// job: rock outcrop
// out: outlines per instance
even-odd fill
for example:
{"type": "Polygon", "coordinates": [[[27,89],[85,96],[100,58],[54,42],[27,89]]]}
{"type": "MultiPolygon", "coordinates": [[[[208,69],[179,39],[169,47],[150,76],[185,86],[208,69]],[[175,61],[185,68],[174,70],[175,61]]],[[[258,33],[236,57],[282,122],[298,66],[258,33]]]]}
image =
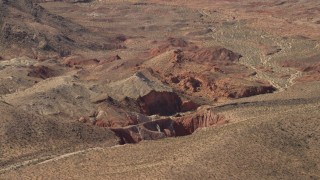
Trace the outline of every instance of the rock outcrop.
{"type": "Polygon", "coordinates": [[[226,118],[222,115],[216,113],[210,108],[200,108],[200,109],[193,113],[189,115],[174,118],[175,124],[174,123],[175,135],[178,136],[183,136],[192,134],[195,131],[200,128],[208,127],[220,124],[220,125],[225,123],[227,122],[226,118]]]}
{"type": "Polygon", "coordinates": [[[154,115],[156,114],[164,116],[165,115],[171,115],[175,113],[180,112],[182,108],[182,102],[180,98],[176,93],[172,92],[162,92],[152,91],[145,96],[139,97],[137,101],[140,108],[141,113],[143,114],[150,115],[154,115]]]}
{"type": "Polygon", "coordinates": [[[183,136],[190,135],[198,129],[211,126],[228,123],[227,122],[226,118],[222,115],[215,113],[212,109],[208,108],[201,108],[194,113],[180,117],[173,118],[173,119],[169,118],[161,119],[147,122],[136,125],[120,128],[111,128],[120,139],[120,144],[131,143],[136,143],[142,140],[154,140],[169,137],[183,136]]]}
{"type": "Polygon", "coordinates": [[[151,50],[150,54],[153,58],[145,62],[142,66],[152,69],[157,76],[161,77],[163,81],[175,88],[191,96],[206,97],[213,99],[226,98],[238,98],[267,93],[270,93],[276,90],[270,84],[259,81],[255,81],[250,78],[254,73],[246,67],[236,62],[243,56],[239,54],[222,47],[199,47],[193,43],[181,39],[169,38],[168,40],[160,43],[159,47],[151,50]]]}
{"type": "Polygon", "coordinates": [[[133,126],[130,126],[122,128],[111,128],[119,138],[119,143],[121,144],[132,143],[136,143],[141,141],[142,140],[155,140],[164,138],[169,137],[174,137],[175,135],[174,125],[174,121],[170,119],[163,119],[159,120],[148,122],[133,126]]]}
{"type": "Polygon", "coordinates": [[[201,128],[224,124],[228,122],[224,115],[219,114],[214,112],[214,110],[210,107],[200,107],[197,111],[190,113],[184,114],[180,114],[175,117],[147,116],[142,114],[122,111],[116,110],[110,111],[100,111],[94,115],[90,117],[82,117],[78,120],[83,123],[89,123],[96,126],[110,128],[119,138],[119,144],[133,143],[137,143],[143,140],[154,140],[169,137],[184,136],[189,135],[201,128]]]}

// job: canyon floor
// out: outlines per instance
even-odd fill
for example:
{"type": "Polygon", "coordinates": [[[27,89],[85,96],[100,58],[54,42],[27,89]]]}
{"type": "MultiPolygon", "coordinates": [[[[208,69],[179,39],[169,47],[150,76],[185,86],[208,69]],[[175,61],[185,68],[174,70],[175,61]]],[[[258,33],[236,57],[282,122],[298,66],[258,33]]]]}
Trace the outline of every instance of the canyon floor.
{"type": "Polygon", "coordinates": [[[78,1],[3,0],[0,3],[0,137],[0,179],[320,179],[320,2],[312,0],[265,1],[253,0],[184,0],[112,0],[78,1]]]}

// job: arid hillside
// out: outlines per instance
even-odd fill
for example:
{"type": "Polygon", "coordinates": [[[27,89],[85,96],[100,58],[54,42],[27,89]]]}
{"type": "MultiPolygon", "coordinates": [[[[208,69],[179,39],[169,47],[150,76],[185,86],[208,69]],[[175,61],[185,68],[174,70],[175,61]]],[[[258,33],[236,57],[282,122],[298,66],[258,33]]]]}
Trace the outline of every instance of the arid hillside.
{"type": "Polygon", "coordinates": [[[109,0],[84,1],[80,0],[0,0],[0,179],[298,179],[320,179],[320,161],[320,94],[320,5],[318,1],[306,0],[279,1],[239,0],[196,1],[160,0],[135,0],[131,1],[109,0]]]}
{"type": "Polygon", "coordinates": [[[121,47],[120,41],[116,39],[115,35],[90,32],[84,27],[58,15],[50,13],[42,7],[32,2],[32,0],[3,0],[0,5],[1,11],[0,17],[1,35],[0,39],[1,43],[0,49],[2,49],[1,56],[7,58],[19,56],[27,56],[42,60],[49,58],[54,58],[66,56],[77,50],[84,50],[88,49],[97,50],[101,50],[116,49],[121,47]]]}

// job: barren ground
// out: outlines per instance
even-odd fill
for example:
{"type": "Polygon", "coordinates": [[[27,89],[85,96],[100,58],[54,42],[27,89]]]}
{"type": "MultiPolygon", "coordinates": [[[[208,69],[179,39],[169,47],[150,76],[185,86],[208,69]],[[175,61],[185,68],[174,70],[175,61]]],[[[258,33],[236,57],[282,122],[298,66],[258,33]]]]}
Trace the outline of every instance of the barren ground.
{"type": "Polygon", "coordinates": [[[320,82],[320,3],[313,0],[269,1],[247,0],[187,1],[147,0],[120,1],[116,0],[100,0],[84,3],[56,2],[41,2],[38,7],[29,0],[9,1],[0,1],[1,44],[0,49],[0,179],[320,179],[320,82]]]}

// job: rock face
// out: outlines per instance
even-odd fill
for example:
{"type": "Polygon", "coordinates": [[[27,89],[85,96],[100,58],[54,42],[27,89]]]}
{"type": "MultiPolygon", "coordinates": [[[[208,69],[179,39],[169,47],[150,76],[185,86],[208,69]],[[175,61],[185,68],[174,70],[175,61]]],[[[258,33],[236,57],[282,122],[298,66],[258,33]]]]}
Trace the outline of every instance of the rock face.
{"type": "Polygon", "coordinates": [[[111,130],[115,132],[115,133],[120,139],[120,144],[131,143],[136,143],[142,140],[153,140],[160,139],[168,137],[172,137],[189,135],[198,129],[226,123],[227,122],[224,116],[215,113],[210,109],[202,109],[194,113],[181,117],[170,119],[170,118],[147,122],[132,126],[121,128],[112,128],[111,130]]]}
{"type": "Polygon", "coordinates": [[[185,112],[192,111],[198,108],[200,106],[192,101],[190,101],[186,100],[188,101],[183,101],[181,107],[181,112],[185,112]]]}
{"type": "Polygon", "coordinates": [[[137,126],[128,126],[130,127],[123,128],[111,129],[115,134],[115,135],[119,137],[119,144],[136,143],[140,142],[142,139],[139,133],[139,130],[137,126]]]}
{"type": "MultiPolygon", "coordinates": [[[[123,127],[142,123],[151,121],[155,118],[161,116],[166,116],[181,112],[193,111],[199,106],[191,101],[182,101],[179,96],[175,93],[171,92],[161,92],[151,91],[150,93],[133,101],[132,103],[124,104],[115,100],[109,98],[102,101],[99,101],[100,103],[96,111],[90,115],[81,117],[79,121],[86,123],[103,127],[123,127]],[[90,118],[95,120],[93,122],[90,118]]],[[[128,99],[127,101],[132,101],[128,99]]]]}
{"type": "Polygon", "coordinates": [[[176,136],[183,136],[192,134],[195,131],[200,128],[213,126],[219,124],[223,124],[227,122],[224,116],[218,114],[213,111],[212,109],[208,108],[204,108],[199,110],[192,114],[181,117],[175,118],[174,120],[175,122],[174,127],[176,136]]]}
{"type": "MultiPolygon", "coordinates": [[[[159,117],[155,121],[150,115],[149,117],[145,116],[144,118],[144,122],[140,121],[125,127],[111,127],[111,129],[119,138],[120,144],[133,143],[137,143],[143,140],[154,140],[169,137],[183,136],[190,135],[198,129],[211,126],[228,123],[227,122],[226,118],[222,115],[216,113],[210,108],[201,108],[195,112],[180,117],[168,118],[163,118],[159,117]]],[[[106,125],[103,121],[97,119],[93,124],[97,126],[104,127],[110,127],[106,125]]],[[[87,122],[91,122],[88,117],[87,119],[82,118],[78,121],[87,122]]],[[[135,120],[131,116],[131,120],[135,120]]]]}
{"type": "Polygon", "coordinates": [[[182,102],[180,98],[176,93],[172,92],[162,92],[152,91],[146,95],[142,97],[139,97],[137,101],[140,108],[140,110],[142,114],[151,115],[156,115],[154,114],[163,115],[171,115],[177,112],[180,112],[182,108],[182,102]]]}

